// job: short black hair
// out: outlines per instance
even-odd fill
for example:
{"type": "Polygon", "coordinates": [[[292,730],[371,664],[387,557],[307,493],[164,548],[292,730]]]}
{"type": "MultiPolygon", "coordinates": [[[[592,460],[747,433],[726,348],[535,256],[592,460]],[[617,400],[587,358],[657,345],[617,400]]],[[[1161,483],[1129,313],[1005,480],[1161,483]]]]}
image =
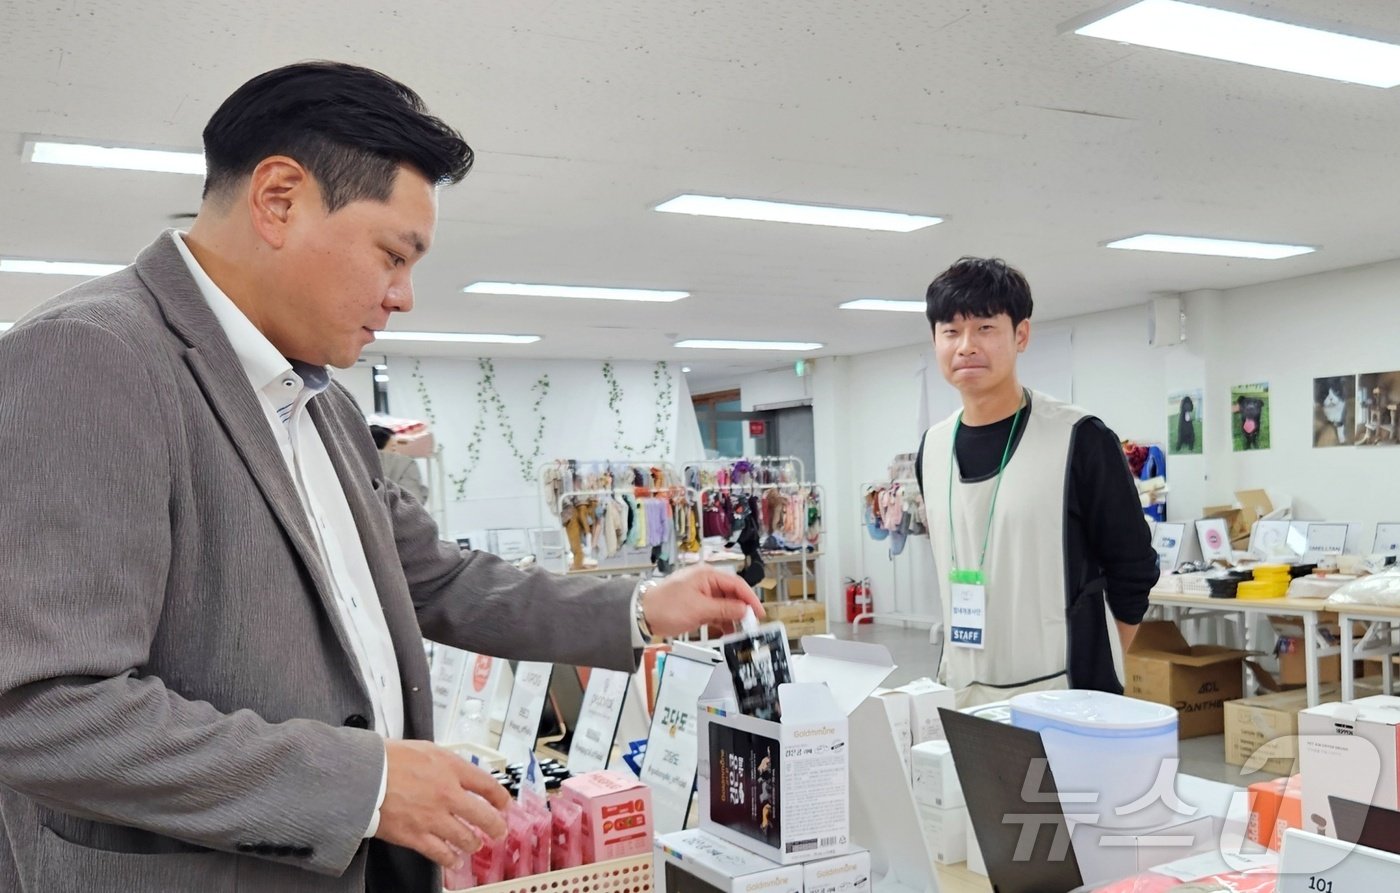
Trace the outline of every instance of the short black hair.
{"type": "Polygon", "coordinates": [[[255,76],[226,98],[202,131],[207,169],[204,198],[226,191],[269,156],[286,155],[301,163],[319,183],[328,213],[357,200],[388,201],[400,164],[410,165],[435,185],[461,182],[470,169],[475,155],[460,134],[438,118],[428,114],[420,97],[408,87],[379,72],[363,67],[328,61],[309,61],[286,66],[255,76]]]}
{"type": "Polygon", "coordinates": [[[393,431],[388,427],[377,425],[370,425],[369,428],[377,449],[382,451],[393,435],[393,431]]]}
{"type": "Polygon", "coordinates": [[[1015,327],[1032,316],[1033,302],[1029,285],[1023,274],[1000,258],[983,258],[963,256],[932,281],[926,292],[926,315],[931,326],[952,321],[957,318],[991,318],[1006,312],[1015,327]]]}

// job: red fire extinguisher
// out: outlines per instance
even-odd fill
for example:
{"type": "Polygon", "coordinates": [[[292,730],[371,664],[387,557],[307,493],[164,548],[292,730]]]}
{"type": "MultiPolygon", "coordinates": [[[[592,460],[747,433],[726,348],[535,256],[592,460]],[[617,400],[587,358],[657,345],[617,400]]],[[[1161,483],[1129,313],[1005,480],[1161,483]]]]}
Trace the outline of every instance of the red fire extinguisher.
{"type": "MultiPolygon", "coordinates": [[[[859,616],[869,611],[872,604],[870,582],[868,578],[859,581],[847,577],[845,590],[846,600],[846,622],[855,622],[859,616]]],[[[871,622],[872,618],[868,616],[862,618],[863,622],[871,622]]]]}

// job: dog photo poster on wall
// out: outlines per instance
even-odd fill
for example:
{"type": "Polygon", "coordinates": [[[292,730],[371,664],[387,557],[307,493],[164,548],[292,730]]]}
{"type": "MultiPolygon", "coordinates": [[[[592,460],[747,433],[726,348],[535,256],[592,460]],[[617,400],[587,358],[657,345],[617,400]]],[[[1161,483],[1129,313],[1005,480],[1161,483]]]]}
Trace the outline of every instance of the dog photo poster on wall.
{"type": "Polygon", "coordinates": [[[1201,454],[1203,450],[1202,414],[1203,410],[1203,390],[1198,389],[1171,393],[1168,398],[1168,453],[1174,455],[1186,455],[1201,454]]]}
{"type": "Polygon", "coordinates": [[[1356,376],[1333,376],[1314,379],[1314,405],[1313,444],[1315,448],[1350,446],[1354,444],[1356,376]]]}
{"type": "Polygon", "coordinates": [[[1270,449],[1270,409],[1269,386],[1266,382],[1234,386],[1231,393],[1233,446],[1235,452],[1270,449]]]}

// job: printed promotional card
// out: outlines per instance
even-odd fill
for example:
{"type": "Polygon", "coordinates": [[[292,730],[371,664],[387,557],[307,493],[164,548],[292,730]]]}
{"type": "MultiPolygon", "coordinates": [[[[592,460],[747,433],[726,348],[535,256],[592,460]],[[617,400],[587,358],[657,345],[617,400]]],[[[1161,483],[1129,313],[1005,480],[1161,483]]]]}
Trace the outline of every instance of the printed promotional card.
{"type": "Polygon", "coordinates": [[[739,633],[722,640],[724,656],[731,675],[740,713],[767,721],[780,721],[781,708],[778,696],[778,685],[793,682],[785,627],[780,624],[767,624],[750,633],[739,633]]]}

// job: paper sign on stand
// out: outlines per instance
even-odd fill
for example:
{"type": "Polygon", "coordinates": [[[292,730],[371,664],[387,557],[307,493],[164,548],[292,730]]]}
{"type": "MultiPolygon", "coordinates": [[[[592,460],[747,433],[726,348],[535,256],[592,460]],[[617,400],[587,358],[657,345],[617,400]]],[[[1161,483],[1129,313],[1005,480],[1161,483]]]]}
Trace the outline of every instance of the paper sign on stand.
{"type": "Polygon", "coordinates": [[[1377,554],[1400,555],[1400,523],[1379,523],[1377,526],[1371,552],[1377,554]]]}
{"type": "Polygon", "coordinates": [[[1270,519],[1258,521],[1254,528],[1248,550],[1257,558],[1265,559],[1297,556],[1289,545],[1289,537],[1292,524],[1287,520],[1270,519]]]}
{"type": "Polygon", "coordinates": [[[1219,517],[1195,521],[1203,559],[1207,562],[1223,561],[1227,564],[1233,564],[1233,553],[1229,536],[1229,530],[1227,520],[1219,517]]]}
{"type": "Polygon", "coordinates": [[[1153,547],[1158,555],[1159,568],[1165,573],[1174,573],[1178,564],[1185,534],[1185,523],[1167,523],[1163,522],[1156,525],[1153,534],[1153,547]]]}
{"type": "Polygon", "coordinates": [[[579,774],[607,768],[632,677],[631,673],[602,669],[592,669],[571,742],[567,761],[570,773],[579,774]]]}
{"type": "Polygon", "coordinates": [[[498,750],[513,763],[528,761],[535,749],[553,668],[551,663],[522,661],[517,664],[514,685],[507,710],[504,726],[498,750]]]}
{"type": "Polygon", "coordinates": [[[430,681],[433,700],[433,713],[435,738],[438,743],[450,743],[452,719],[456,708],[458,692],[467,663],[468,652],[440,644],[435,647],[433,661],[430,667],[430,681]]]}
{"type": "Polygon", "coordinates": [[[1296,829],[1289,829],[1285,833],[1279,864],[1278,893],[1367,893],[1395,888],[1395,879],[1400,873],[1400,856],[1394,854],[1296,829]]]}
{"type": "Polygon", "coordinates": [[[467,662],[458,691],[456,703],[449,720],[451,737],[449,743],[465,743],[487,746],[495,743],[490,727],[490,705],[497,696],[501,683],[501,671],[507,662],[487,655],[467,653],[467,662]]]}
{"type": "Polygon", "coordinates": [[[1315,560],[1323,556],[1336,556],[1345,553],[1350,529],[1350,525],[1346,523],[1310,523],[1308,527],[1304,556],[1308,560],[1315,560]]]}
{"type": "Polygon", "coordinates": [[[699,755],[697,706],[701,695],[710,681],[718,654],[712,651],[698,656],[703,660],[696,660],[677,651],[667,655],[653,713],[640,779],[652,788],[654,822],[658,835],[684,830],[695,787],[699,755]]]}

